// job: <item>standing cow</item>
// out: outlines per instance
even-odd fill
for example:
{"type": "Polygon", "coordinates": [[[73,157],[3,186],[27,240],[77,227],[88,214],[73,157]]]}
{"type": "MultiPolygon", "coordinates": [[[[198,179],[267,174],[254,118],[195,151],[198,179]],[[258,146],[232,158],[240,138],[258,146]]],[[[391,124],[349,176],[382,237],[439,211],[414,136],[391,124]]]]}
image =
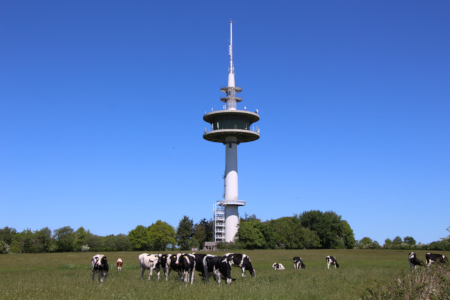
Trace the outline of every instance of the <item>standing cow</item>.
{"type": "Polygon", "coordinates": [[[156,270],[157,274],[158,280],[160,280],[160,265],[161,267],[160,260],[160,255],[150,254],[144,253],[140,255],[139,256],[139,261],[141,272],[141,281],[143,278],[143,276],[146,269],[150,270],[149,271],[149,275],[148,280],[151,280],[151,278],[153,270],[156,270]]]}
{"type": "Polygon", "coordinates": [[[335,257],[333,256],[328,256],[326,257],[327,267],[329,270],[330,266],[330,265],[334,265],[335,267],[335,269],[340,267],[339,266],[339,265],[335,257]]]}
{"type": "Polygon", "coordinates": [[[106,257],[102,254],[98,254],[92,257],[92,279],[94,283],[94,274],[98,272],[98,279],[101,284],[103,281],[103,276],[105,280],[105,282],[107,277],[109,269],[109,265],[106,257]]]}
{"type": "Polygon", "coordinates": [[[448,258],[445,255],[437,254],[428,253],[424,256],[426,256],[426,263],[428,268],[432,263],[440,262],[438,263],[444,263],[448,262],[448,258]]]}
{"type": "Polygon", "coordinates": [[[417,255],[413,252],[412,252],[408,254],[408,259],[412,273],[415,270],[413,269],[418,269],[418,266],[424,266],[424,265],[423,261],[422,261],[415,256],[417,255]]]}
{"type": "Polygon", "coordinates": [[[251,261],[249,257],[245,254],[226,253],[228,254],[225,254],[226,257],[233,256],[232,265],[232,266],[241,268],[242,270],[242,277],[245,277],[245,270],[248,270],[250,274],[254,277],[256,277],[256,271],[257,270],[253,269],[251,261]]]}
{"type": "Polygon", "coordinates": [[[182,271],[184,279],[184,282],[189,282],[193,285],[194,278],[195,272],[194,274],[196,264],[195,255],[191,254],[182,254],[180,252],[177,256],[176,263],[182,271]]]}
{"type": "Polygon", "coordinates": [[[305,269],[305,265],[304,264],[301,257],[294,257],[293,259],[294,269],[298,270],[299,269],[305,269]]]}
{"type": "Polygon", "coordinates": [[[121,258],[118,258],[117,261],[117,270],[120,271],[122,270],[122,264],[123,262],[121,258]]]}
{"type": "Polygon", "coordinates": [[[203,262],[204,271],[205,277],[205,281],[209,282],[209,275],[213,275],[218,283],[220,284],[222,278],[226,280],[227,284],[229,284],[236,279],[231,278],[231,272],[232,256],[227,256],[229,257],[224,256],[222,257],[210,255],[209,254],[204,257],[203,262]]]}

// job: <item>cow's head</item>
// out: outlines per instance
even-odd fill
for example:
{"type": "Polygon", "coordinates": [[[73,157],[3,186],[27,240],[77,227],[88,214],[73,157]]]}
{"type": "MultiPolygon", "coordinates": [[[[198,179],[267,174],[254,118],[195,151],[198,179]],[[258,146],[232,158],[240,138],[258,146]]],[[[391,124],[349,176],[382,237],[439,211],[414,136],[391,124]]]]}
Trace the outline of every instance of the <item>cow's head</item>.
{"type": "Polygon", "coordinates": [[[220,262],[220,266],[219,270],[223,278],[224,277],[226,280],[227,284],[228,284],[237,279],[232,279],[231,276],[231,266],[233,262],[233,255],[229,255],[231,256],[224,256],[222,260],[220,262]]]}
{"type": "Polygon", "coordinates": [[[175,264],[178,265],[180,261],[180,257],[185,255],[181,253],[179,253],[176,255],[176,259],[175,264]]]}

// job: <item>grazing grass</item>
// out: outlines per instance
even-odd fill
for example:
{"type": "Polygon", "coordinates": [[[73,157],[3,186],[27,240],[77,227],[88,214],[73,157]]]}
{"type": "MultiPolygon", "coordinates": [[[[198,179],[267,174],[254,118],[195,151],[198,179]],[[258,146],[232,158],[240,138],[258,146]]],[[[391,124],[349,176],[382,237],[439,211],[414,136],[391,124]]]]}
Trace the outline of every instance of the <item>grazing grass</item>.
{"type": "MultiPolygon", "coordinates": [[[[161,281],[157,282],[155,273],[152,280],[140,280],[138,257],[142,252],[118,252],[104,253],[113,266],[119,256],[124,260],[123,269],[120,273],[114,267],[110,270],[107,281],[101,284],[97,280],[93,283],[91,277],[91,257],[97,253],[12,254],[0,256],[0,273],[1,299],[91,299],[95,298],[124,299],[165,298],[201,299],[360,299],[364,292],[397,279],[401,273],[409,270],[408,250],[255,250],[255,251],[238,251],[249,255],[258,277],[254,278],[247,273],[245,278],[240,277],[240,269],[232,267],[232,277],[238,279],[228,286],[223,281],[220,286],[212,279],[205,285],[197,275],[193,286],[178,282],[176,273],[172,272],[168,282],[161,274],[161,281]],[[336,257],[340,265],[339,269],[327,269],[325,258],[328,254],[336,257]],[[294,270],[292,260],[294,256],[301,256],[306,266],[305,270],[294,270]],[[281,263],[287,268],[283,271],[275,271],[270,267],[274,262],[281,263]]],[[[418,258],[424,259],[426,251],[417,251],[418,258]]],[[[221,255],[225,252],[218,252],[213,254],[221,255]]],[[[148,278],[148,270],[143,277],[148,278]]]]}

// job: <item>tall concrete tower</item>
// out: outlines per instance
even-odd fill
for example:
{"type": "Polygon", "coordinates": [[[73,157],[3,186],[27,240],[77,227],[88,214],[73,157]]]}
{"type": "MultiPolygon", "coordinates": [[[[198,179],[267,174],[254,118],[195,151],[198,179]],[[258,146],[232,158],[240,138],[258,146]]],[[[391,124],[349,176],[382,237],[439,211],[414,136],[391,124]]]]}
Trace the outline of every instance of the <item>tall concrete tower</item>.
{"type": "Polygon", "coordinates": [[[238,195],[237,147],[240,143],[251,142],[260,138],[259,129],[253,126],[251,131],[251,125],[259,120],[260,118],[257,112],[251,112],[237,109],[237,103],[243,100],[235,95],[243,90],[235,85],[235,77],[233,60],[232,25],[230,21],[230,43],[229,47],[230,63],[228,78],[228,86],[221,88],[221,91],[227,95],[219,100],[226,103],[224,110],[214,111],[204,114],[203,119],[211,125],[211,132],[205,128],[204,139],[213,142],[223,143],[225,146],[225,172],[223,176],[224,180],[224,192],[223,196],[224,200],[217,201],[214,207],[214,241],[233,242],[238,229],[239,220],[238,207],[245,205],[245,201],[239,200],[238,195]]]}

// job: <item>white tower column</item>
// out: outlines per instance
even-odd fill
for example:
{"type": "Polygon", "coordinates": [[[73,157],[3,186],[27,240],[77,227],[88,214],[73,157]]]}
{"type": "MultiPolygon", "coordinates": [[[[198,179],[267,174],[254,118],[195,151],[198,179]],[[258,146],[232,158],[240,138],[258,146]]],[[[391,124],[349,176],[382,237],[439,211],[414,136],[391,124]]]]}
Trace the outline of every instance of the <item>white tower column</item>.
{"type": "Polygon", "coordinates": [[[227,203],[239,200],[238,199],[238,183],[237,160],[237,137],[231,136],[227,136],[225,142],[226,152],[226,156],[224,182],[224,188],[225,196],[224,194],[225,214],[225,242],[233,242],[236,234],[237,234],[239,221],[238,206],[227,203]]]}
{"type": "Polygon", "coordinates": [[[226,155],[225,169],[224,180],[224,194],[225,201],[230,200],[238,200],[238,183],[237,160],[237,138],[233,136],[228,136],[225,141],[226,155]]]}

